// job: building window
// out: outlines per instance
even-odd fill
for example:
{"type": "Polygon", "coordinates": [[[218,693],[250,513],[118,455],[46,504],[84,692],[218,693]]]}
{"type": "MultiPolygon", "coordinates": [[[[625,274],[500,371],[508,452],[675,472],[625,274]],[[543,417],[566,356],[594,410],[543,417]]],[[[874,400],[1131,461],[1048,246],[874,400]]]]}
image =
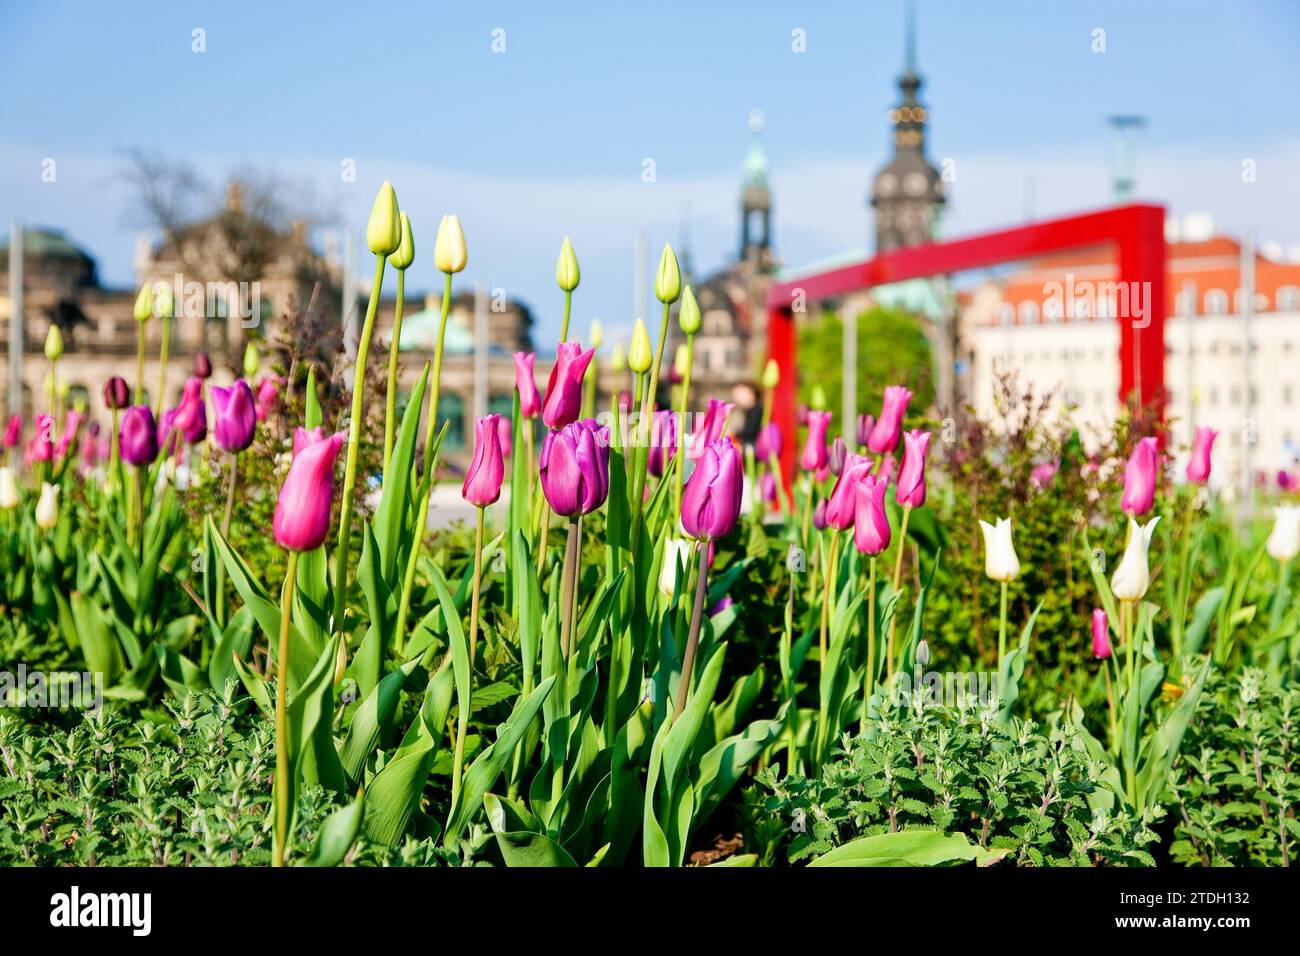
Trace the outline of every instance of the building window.
{"type": "Polygon", "coordinates": [[[1223,315],[1228,313],[1228,295],[1223,289],[1212,289],[1206,292],[1205,301],[1205,308],[1206,314],[1213,315],[1223,315]]]}

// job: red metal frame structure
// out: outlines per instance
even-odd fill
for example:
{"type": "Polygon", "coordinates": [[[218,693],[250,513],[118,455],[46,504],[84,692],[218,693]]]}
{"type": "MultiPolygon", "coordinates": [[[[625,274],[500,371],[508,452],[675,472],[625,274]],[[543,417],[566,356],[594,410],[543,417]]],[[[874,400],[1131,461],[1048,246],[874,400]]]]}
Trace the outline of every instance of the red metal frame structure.
{"type": "Polygon", "coordinates": [[[1163,402],[1164,363],[1165,277],[1164,207],[1150,204],[1129,204],[1096,212],[1043,221],[954,240],[901,249],[833,269],[773,284],[768,290],[768,354],[777,360],[781,374],[774,396],[773,416],[785,437],[781,462],[787,485],[792,481],[797,454],[795,408],[797,380],[797,339],[793,310],[799,303],[805,312],[812,303],[894,282],[956,272],[1088,246],[1113,245],[1117,250],[1119,283],[1149,282],[1148,315],[1140,325],[1120,315],[1120,398],[1123,403],[1136,391],[1142,404],[1163,402]]]}

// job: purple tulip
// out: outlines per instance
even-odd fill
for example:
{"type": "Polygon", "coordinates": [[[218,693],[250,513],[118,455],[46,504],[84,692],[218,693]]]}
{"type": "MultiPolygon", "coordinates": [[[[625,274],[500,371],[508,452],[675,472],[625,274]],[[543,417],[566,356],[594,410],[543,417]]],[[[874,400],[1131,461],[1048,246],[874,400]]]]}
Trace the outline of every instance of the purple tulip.
{"type": "Polygon", "coordinates": [[[1105,659],[1111,656],[1112,651],[1109,639],[1108,621],[1106,613],[1102,608],[1094,608],[1091,621],[1092,625],[1092,645],[1094,657],[1098,659],[1105,659]]]}
{"type": "Polygon", "coordinates": [[[759,480],[759,491],[760,499],[765,502],[772,502],[776,501],[777,493],[776,481],[774,476],[770,470],[764,470],[759,480]]]}
{"type": "Polygon", "coordinates": [[[820,499],[814,507],[812,515],[812,524],[815,529],[819,531],[825,530],[828,525],[827,514],[828,503],[826,499],[820,499]]]}
{"type": "Polygon", "coordinates": [[[689,448],[688,457],[692,460],[698,460],[708,444],[722,437],[731,414],[734,409],[734,403],[723,402],[710,397],[704,417],[698,423],[689,448]]]}
{"type": "Polygon", "coordinates": [[[926,497],[925,472],[925,459],[931,438],[931,433],[917,429],[904,434],[904,459],[899,475],[895,495],[897,503],[904,507],[919,507],[924,505],[926,497]]]}
{"type": "Polygon", "coordinates": [[[783,438],[779,426],[774,422],[770,422],[760,430],[755,443],[755,455],[761,462],[768,462],[773,456],[779,459],[783,449],[783,438]]]}
{"type": "Polygon", "coordinates": [[[867,447],[875,424],[875,417],[867,413],[864,413],[858,416],[857,421],[856,435],[857,443],[860,447],[867,447]]]}
{"type": "Polygon", "coordinates": [[[713,540],[723,537],[732,530],[739,516],[741,505],[743,478],[743,464],[738,450],[732,440],[723,438],[709,442],[683,491],[681,522],[686,534],[698,539],[713,540]]]}
{"type": "Polygon", "coordinates": [[[881,414],[871,432],[867,443],[870,451],[877,454],[892,453],[897,446],[902,428],[902,421],[913,393],[905,387],[896,385],[885,388],[881,414]]]}
{"type": "Polygon", "coordinates": [[[159,452],[158,433],[152,409],[146,405],[138,405],[127,408],[122,417],[119,430],[119,440],[120,454],[123,461],[136,466],[148,465],[155,460],[159,452]]]}
{"type": "Polygon", "coordinates": [[[855,544],[860,553],[875,556],[888,549],[891,539],[891,531],[884,501],[888,485],[887,480],[869,474],[854,485],[855,507],[854,538],[855,544]]]}
{"type": "Polygon", "coordinates": [[[832,412],[811,410],[808,413],[808,432],[800,462],[802,468],[807,471],[815,471],[826,468],[828,464],[828,452],[826,442],[826,435],[831,423],[832,412]]]}
{"type": "Polygon", "coordinates": [[[113,376],[106,381],[103,391],[103,399],[106,407],[113,410],[119,410],[128,406],[130,402],[130,390],[126,381],[120,376],[113,376]]]}
{"type": "Polygon", "coordinates": [[[651,424],[650,446],[648,450],[647,467],[650,474],[660,477],[667,471],[676,451],[677,435],[677,414],[671,410],[659,410],[654,413],[651,424]]]}
{"type": "Polygon", "coordinates": [[[809,408],[806,403],[798,403],[796,410],[796,424],[800,427],[807,427],[809,419],[809,408]]]}
{"type": "Polygon", "coordinates": [[[846,453],[844,465],[828,500],[826,512],[826,520],[829,525],[843,532],[854,525],[856,511],[856,484],[872,473],[874,464],[868,457],[852,453],[846,453]]]}
{"type": "Polygon", "coordinates": [[[268,417],[274,409],[278,396],[279,383],[276,376],[267,376],[260,381],[256,394],[256,419],[261,421],[268,417]]]}
{"type": "Polygon", "coordinates": [[[726,610],[728,608],[734,605],[734,600],[728,595],[724,595],[708,612],[710,617],[714,617],[726,610]]]}
{"type": "Polygon", "coordinates": [[[594,349],[583,351],[578,342],[563,342],[558,345],[556,361],[551,371],[541,412],[543,421],[550,429],[560,429],[578,420],[581,409],[584,376],[594,353],[594,349]]]}
{"type": "Polygon", "coordinates": [[[1290,473],[1285,470],[1279,470],[1276,479],[1280,491],[1289,491],[1295,484],[1290,473]]]}
{"type": "Polygon", "coordinates": [[[195,377],[205,380],[212,376],[212,364],[210,358],[206,352],[199,352],[195,354],[193,365],[193,373],[195,377]]]}
{"type": "Polygon", "coordinates": [[[603,504],[608,494],[609,428],[597,425],[593,419],[585,419],[549,432],[544,440],[539,461],[539,475],[544,495],[554,512],[564,518],[588,514],[603,504]]]}
{"type": "Polygon", "coordinates": [[[275,539],[284,548],[294,551],[310,551],[321,545],[328,534],[333,497],[334,465],[345,437],[341,432],[325,438],[319,429],[309,431],[299,428],[294,433],[294,456],[277,501],[272,526],[275,539]]]}
{"type": "Polygon", "coordinates": [[[515,352],[513,356],[515,367],[516,386],[519,396],[521,417],[528,420],[534,419],[541,411],[541,402],[534,378],[535,353],[515,352]]]}
{"type": "Polygon", "coordinates": [[[830,473],[838,477],[842,474],[848,452],[846,444],[841,436],[837,436],[830,444],[828,456],[828,468],[830,473]]]}
{"type": "Polygon", "coordinates": [[[1059,462],[1054,459],[1039,463],[1031,470],[1030,480],[1033,485],[1041,490],[1051,484],[1059,469],[1059,462]]]}
{"type": "Polygon", "coordinates": [[[161,419],[157,421],[156,437],[159,450],[164,456],[170,455],[179,451],[181,436],[175,427],[176,408],[163,411],[161,419]]]}
{"type": "Polygon", "coordinates": [[[1197,427],[1195,434],[1191,455],[1186,474],[1189,482],[1203,484],[1208,481],[1211,473],[1211,451],[1218,432],[1210,427],[1197,427]]]}
{"type": "Polygon", "coordinates": [[[504,467],[498,432],[500,415],[495,413],[484,416],[477,421],[475,428],[475,446],[472,460],[462,486],[462,498],[479,508],[484,508],[498,500],[504,476],[504,467]]]}
{"type": "Polygon", "coordinates": [[[1153,507],[1157,466],[1157,439],[1153,437],[1144,437],[1138,442],[1130,456],[1125,470],[1125,486],[1121,502],[1122,510],[1131,516],[1136,517],[1146,513],[1153,507]]]}
{"type": "Polygon", "coordinates": [[[246,449],[252,444],[257,420],[255,402],[251,389],[241,378],[229,387],[212,386],[211,393],[215,414],[213,434],[216,443],[225,450],[236,453],[246,449]]]}
{"type": "Polygon", "coordinates": [[[15,447],[21,439],[22,425],[22,416],[18,414],[10,415],[4,434],[4,447],[7,449],[15,447]]]}
{"type": "Polygon", "coordinates": [[[206,408],[203,397],[203,379],[191,376],[185,383],[181,400],[175,410],[175,416],[171,426],[182,435],[187,444],[195,444],[202,441],[206,436],[207,431],[206,408]]]}

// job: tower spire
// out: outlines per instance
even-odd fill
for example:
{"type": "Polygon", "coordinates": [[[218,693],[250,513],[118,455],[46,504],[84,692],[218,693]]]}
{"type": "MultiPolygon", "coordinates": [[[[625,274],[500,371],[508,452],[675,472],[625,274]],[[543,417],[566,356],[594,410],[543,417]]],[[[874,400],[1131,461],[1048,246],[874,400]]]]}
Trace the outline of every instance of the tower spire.
{"type": "Polygon", "coordinates": [[[916,75],[916,24],[914,0],[905,0],[905,61],[904,68],[906,74],[916,75]]]}
{"type": "Polygon", "coordinates": [[[748,121],[751,139],[743,170],[740,260],[752,262],[761,269],[770,268],[772,262],[770,229],[771,193],[768,178],[768,163],[761,139],[765,124],[761,111],[756,108],[751,110],[748,121]]]}

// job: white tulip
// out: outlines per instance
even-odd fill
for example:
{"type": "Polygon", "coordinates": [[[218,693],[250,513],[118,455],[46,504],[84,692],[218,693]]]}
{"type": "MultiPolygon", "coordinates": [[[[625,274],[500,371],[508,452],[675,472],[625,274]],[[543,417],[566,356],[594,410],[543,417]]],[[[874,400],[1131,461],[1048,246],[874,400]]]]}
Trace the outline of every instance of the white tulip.
{"type": "Polygon", "coordinates": [[[670,597],[673,593],[677,582],[678,566],[679,561],[684,569],[689,570],[693,542],[680,538],[669,538],[666,543],[658,585],[661,592],[670,597]]]}
{"type": "Polygon", "coordinates": [[[1148,549],[1160,516],[1156,515],[1144,526],[1140,526],[1133,518],[1129,517],[1129,540],[1120,564],[1110,581],[1114,596],[1123,601],[1135,602],[1144,598],[1150,583],[1148,560],[1148,549]]]}
{"type": "Polygon", "coordinates": [[[997,519],[996,526],[983,521],[979,522],[984,537],[986,562],[985,573],[991,579],[1005,584],[1013,580],[1020,574],[1020,564],[1013,545],[1011,520],[1007,518],[997,519]]]}
{"type": "Polygon", "coordinates": [[[467,251],[463,231],[457,215],[444,215],[440,223],[435,241],[434,254],[435,266],[439,271],[450,274],[459,272],[465,268],[467,261],[467,251]]]}
{"type": "Polygon", "coordinates": [[[1300,505],[1283,505],[1275,508],[1275,523],[1266,543],[1266,549],[1269,555],[1282,563],[1290,562],[1300,551],[1300,505]]]}
{"type": "Polygon", "coordinates": [[[53,528],[57,522],[59,514],[58,509],[58,497],[59,487],[43,481],[40,495],[35,512],[35,521],[40,528],[47,531],[53,528]]]}
{"type": "Polygon", "coordinates": [[[0,507],[7,510],[16,507],[19,503],[19,493],[13,469],[7,466],[0,468],[0,507]]]}

